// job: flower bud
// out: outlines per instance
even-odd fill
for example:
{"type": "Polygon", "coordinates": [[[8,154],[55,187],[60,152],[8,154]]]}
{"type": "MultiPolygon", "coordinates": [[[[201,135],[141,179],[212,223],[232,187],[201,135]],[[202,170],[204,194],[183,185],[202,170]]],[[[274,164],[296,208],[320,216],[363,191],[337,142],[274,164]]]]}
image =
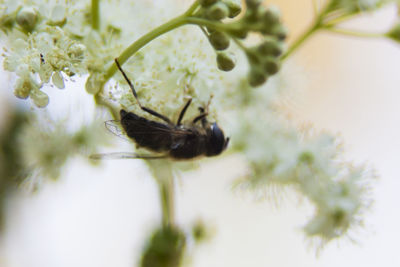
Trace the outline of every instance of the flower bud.
{"type": "Polygon", "coordinates": [[[280,68],[280,64],[279,59],[272,57],[267,57],[263,60],[265,60],[263,64],[265,72],[266,72],[271,75],[272,75],[276,74],[279,70],[280,68]]]}
{"type": "Polygon", "coordinates": [[[82,44],[78,43],[75,43],[71,45],[68,50],[68,55],[73,58],[78,58],[82,57],[84,53],[86,50],[86,46],[82,44]]]}
{"type": "Polygon", "coordinates": [[[261,18],[263,22],[263,24],[269,25],[274,24],[276,24],[280,22],[281,13],[279,9],[276,7],[274,6],[272,6],[265,10],[261,16],[261,18]]]}
{"type": "Polygon", "coordinates": [[[241,26],[240,24],[236,23],[236,25],[237,27],[230,29],[229,28],[229,33],[235,37],[241,39],[245,39],[247,36],[248,30],[241,26]]]}
{"type": "Polygon", "coordinates": [[[288,30],[285,26],[281,24],[278,24],[274,26],[271,31],[271,34],[276,36],[279,39],[277,40],[282,40],[286,39],[286,38],[288,34],[288,30]]]}
{"type": "Polygon", "coordinates": [[[224,52],[218,52],[217,55],[217,59],[216,57],[218,68],[223,71],[228,71],[232,70],[235,66],[235,59],[233,54],[232,53],[224,52]]]}
{"type": "Polygon", "coordinates": [[[13,17],[11,14],[5,14],[1,17],[0,18],[0,28],[6,30],[11,30],[15,23],[15,13],[13,17]]]}
{"type": "Polygon", "coordinates": [[[265,83],[268,77],[262,69],[256,67],[252,67],[249,73],[248,74],[248,81],[250,85],[250,86],[255,87],[259,86],[265,83]]]}
{"type": "Polygon", "coordinates": [[[52,82],[56,87],[60,89],[64,89],[65,87],[64,80],[60,72],[56,71],[55,73],[54,71],[52,78],[52,82]]]}
{"type": "Polygon", "coordinates": [[[207,17],[210,19],[215,20],[219,20],[223,19],[227,17],[229,13],[229,10],[226,4],[222,2],[218,2],[214,4],[207,9],[207,17]]]}
{"type": "Polygon", "coordinates": [[[14,91],[14,95],[18,98],[23,99],[27,99],[29,96],[31,92],[34,87],[34,84],[32,80],[31,79],[19,78],[16,83],[16,85],[14,91]]]}
{"type": "Polygon", "coordinates": [[[103,79],[101,74],[97,73],[92,73],[88,78],[85,85],[86,91],[90,94],[95,94],[100,91],[103,85],[103,79]]]}
{"type": "Polygon", "coordinates": [[[315,159],[314,160],[314,156],[311,152],[307,151],[305,151],[301,153],[298,157],[298,162],[301,163],[307,164],[311,164],[313,163],[315,159]]]}
{"type": "Polygon", "coordinates": [[[16,17],[16,21],[20,27],[21,26],[24,29],[29,32],[31,31],[35,28],[37,21],[38,18],[37,17],[36,11],[32,8],[28,7],[23,7],[18,13],[16,17]]]}
{"type": "Polygon", "coordinates": [[[278,57],[283,53],[284,49],[282,42],[277,41],[275,38],[266,38],[264,42],[261,43],[258,47],[258,51],[263,55],[270,55],[276,57],[278,57]]]}
{"type": "Polygon", "coordinates": [[[49,102],[49,98],[47,94],[40,90],[32,90],[30,96],[36,106],[40,108],[43,108],[47,106],[49,102]]]}
{"type": "Polygon", "coordinates": [[[204,7],[207,7],[219,1],[220,0],[200,0],[200,5],[204,7]]]}
{"type": "Polygon", "coordinates": [[[229,12],[228,16],[229,18],[233,18],[240,14],[241,10],[242,10],[241,6],[240,1],[236,0],[223,0],[223,1],[226,5],[228,8],[229,12]]]}
{"type": "Polygon", "coordinates": [[[258,51],[257,47],[253,47],[246,49],[246,51],[245,52],[250,64],[253,65],[260,65],[262,58],[262,56],[258,51]]]}
{"type": "Polygon", "coordinates": [[[256,9],[261,4],[262,0],[246,0],[246,6],[250,9],[256,9]]]}
{"type": "Polygon", "coordinates": [[[181,266],[182,259],[185,253],[186,241],[185,233],[179,229],[175,227],[162,227],[154,232],[148,242],[147,246],[144,251],[142,255],[141,261],[139,265],[141,267],[164,267],[181,266]]]}
{"type": "Polygon", "coordinates": [[[62,27],[67,22],[66,15],[66,10],[64,6],[60,5],[55,5],[51,12],[51,18],[48,24],[54,26],[58,26],[62,27]]]}
{"type": "Polygon", "coordinates": [[[209,40],[214,49],[219,50],[224,50],[228,48],[230,43],[230,41],[228,35],[222,32],[216,31],[209,35],[209,40]]]}

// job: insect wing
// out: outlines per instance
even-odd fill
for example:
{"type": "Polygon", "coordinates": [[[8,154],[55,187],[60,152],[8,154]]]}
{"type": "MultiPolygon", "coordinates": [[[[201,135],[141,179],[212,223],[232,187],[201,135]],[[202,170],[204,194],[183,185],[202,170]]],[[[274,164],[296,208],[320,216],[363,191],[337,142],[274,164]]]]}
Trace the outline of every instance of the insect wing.
{"type": "Polygon", "coordinates": [[[107,130],[116,136],[117,136],[125,140],[129,141],[129,139],[126,135],[124,131],[120,121],[118,120],[107,120],[109,121],[105,121],[105,126],[107,130]]]}
{"type": "Polygon", "coordinates": [[[127,115],[122,118],[121,122],[128,136],[134,140],[140,146],[151,150],[160,152],[170,150],[173,144],[178,140],[182,139],[182,141],[187,137],[188,131],[171,125],[145,119],[136,115],[132,113],[128,113],[127,115]]]}
{"type": "Polygon", "coordinates": [[[124,159],[160,159],[168,157],[165,155],[152,155],[150,154],[146,155],[142,155],[134,153],[128,152],[116,152],[112,153],[92,154],[89,158],[93,160],[105,160],[124,159]]]}

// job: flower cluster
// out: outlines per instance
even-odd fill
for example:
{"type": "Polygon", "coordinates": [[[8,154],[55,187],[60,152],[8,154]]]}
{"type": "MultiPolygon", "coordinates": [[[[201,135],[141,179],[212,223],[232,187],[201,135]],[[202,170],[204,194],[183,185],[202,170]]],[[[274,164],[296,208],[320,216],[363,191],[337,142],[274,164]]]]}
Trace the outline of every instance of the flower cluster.
{"type": "Polygon", "coordinates": [[[98,146],[105,143],[106,138],[103,133],[102,122],[95,120],[74,130],[68,131],[68,124],[66,120],[54,121],[48,117],[45,112],[41,118],[33,118],[21,128],[18,134],[18,141],[16,144],[19,150],[20,159],[19,160],[24,169],[29,170],[29,175],[32,176],[28,182],[36,182],[35,176],[38,178],[44,178],[57,179],[60,175],[63,167],[69,158],[74,155],[81,154],[86,156],[97,151],[98,146]]]}
{"type": "MultiPolygon", "coordinates": [[[[246,130],[242,129],[235,133],[235,137],[240,139],[234,145],[243,150],[249,162],[250,170],[247,176],[238,182],[239,186],[261,192],[267,187],[284,187],[289,186],[295,189],[311,201],[315,206],[316,211],[313,217],[304,228],[305,234],[311,238],[317,238],[321,246],[334,239],[349,234],[350,230],[362,225],[362,216],[372,202],[368,199],[369,183],[374,177],[373,173],[366,171],[364,167],[355,167],[351,164],[340,159],[341,148],[336,139],[327,134],[318,134],[307,132],[302,134],[296,129],[290,127],[282,128],[275,118],[265,115],[256,123],[248,123],[246,130]]],[[[255,115],[250,113],[243,118],[247,118],[255,115]]]]}
{"type": "Polygon", "coordinates": [[[72,9],[68,9],[65,5],[54,3],[49,3],[43,6],[33,1],[27,4],[24,4],[16,2],[2,6],[0,14],[0,29],[7,35],[10,45],[3,55],[5,57],[4,62],[4,69],[15,73],[18,77],[14,90],[14,94],[19,98],[25,99],[30,97],[36,106],[43,107],[47,105],[49,101],[48,96],[41,89],[44,85],[50,82],[60,89],[64,88],[64,74],[68,76],[85,73],[86,71],[85,59],[86,47],[70,34],[62,28],[73,28],[70,22],[67,18],[77,11],[72,9]]]}

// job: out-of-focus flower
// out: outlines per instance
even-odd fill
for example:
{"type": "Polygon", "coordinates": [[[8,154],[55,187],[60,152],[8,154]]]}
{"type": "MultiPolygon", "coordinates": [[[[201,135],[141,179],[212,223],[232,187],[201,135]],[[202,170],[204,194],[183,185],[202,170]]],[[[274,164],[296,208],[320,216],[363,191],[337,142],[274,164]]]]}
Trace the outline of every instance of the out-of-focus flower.
{"type": "Polygon", "coordinates": [[[75,155],[80,154],[87,158],[91,154],[96,152],[98,146],[105,144],[106,139],[103,133],[99,128],[102,126],[102,122],[96,120],[73,131],[68,130],[68,124],[66,120],[62,120],[56,122],[47,117],[46,114],[42,114],[45,118],[32,120],[22,128],[18,136],[19,138],[18,146],[19,152],[22,158],[22,163],[25,168],[31,171],[30,177],[35,183],[35,177],[57,179],[60,175],[63,167],[69,158],[75,155]]]}

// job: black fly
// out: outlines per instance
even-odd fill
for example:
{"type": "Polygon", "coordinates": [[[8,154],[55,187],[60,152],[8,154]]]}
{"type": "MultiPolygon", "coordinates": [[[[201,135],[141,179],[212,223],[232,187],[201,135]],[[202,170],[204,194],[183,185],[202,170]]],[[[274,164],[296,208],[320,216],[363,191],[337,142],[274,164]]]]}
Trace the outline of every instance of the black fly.
{"type": "Polygon", "coordinates": [[[123,153],[100,154],[90,156],[94,159],[107,158],[144,158],[148,159],[171,158],[179,160],[191,159],[200,156],[215,156],[221,154],[226,148],[229,142],[229,137],[225,138],[222,129],[215,123],[209,123],[206,118],[208,114],[204,108],[199,108],[200,114],[187,124],[181,124],[185,113],[191,103],[192,99],[189,99],[181,111],[176,124],[172,122],[169,118],[151,109],[142,106],[133,85],[121,67],[116,58],[115,62],[131,89],[136,99],[138,104],[142,110],[166,122],[162,123],[144,118],[131,112],[128,112],[122,109],[119,114],[121,118],[120,122],[124,130],[128,137],[134,140],[138,147],[142,147],[146,149],[161,154],[149,155],[139,155],[132,153],[123,153]]]}

